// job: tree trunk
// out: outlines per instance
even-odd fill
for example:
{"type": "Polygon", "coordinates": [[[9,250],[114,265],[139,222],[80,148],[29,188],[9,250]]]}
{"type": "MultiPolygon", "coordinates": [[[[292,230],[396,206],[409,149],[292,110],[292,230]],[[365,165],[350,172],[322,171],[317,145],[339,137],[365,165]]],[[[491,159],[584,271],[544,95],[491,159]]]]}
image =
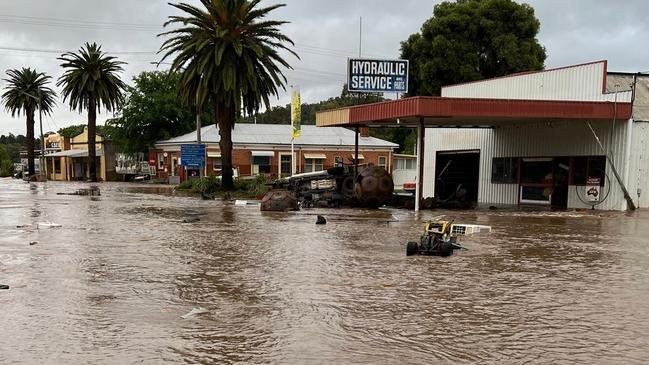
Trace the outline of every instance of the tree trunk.
{"type": "Polygon", "coordinates": [[[88,142],[89,176],[89,180],[92,182],[97,182],[97,175],[96,152],[96,104],[95,100],[91,98],[89,102],[88,117],[88,142]]]}
{"type": "Polygon", "coordinates": [[[232,108],[222,104],[215,104],[215,112],[217,119],[220,137],[219,147],[220,147],[222,161],[221,182],[223,190],[232,190],[234,187],[232,165],[232,130],[234,122],[234,113],[232,112],[232,108]]]}
{"type": "Polygon", "coordinates": [[[34,123],[35,125],[34,116],[35,112],[33,108],[26,111],[27,122],[27,147],[28,171],[30,179],[34,178],[35,174],[35,166],[34,161],[35,155],[34,150],[35,146],[34,133],[34,123]]]}

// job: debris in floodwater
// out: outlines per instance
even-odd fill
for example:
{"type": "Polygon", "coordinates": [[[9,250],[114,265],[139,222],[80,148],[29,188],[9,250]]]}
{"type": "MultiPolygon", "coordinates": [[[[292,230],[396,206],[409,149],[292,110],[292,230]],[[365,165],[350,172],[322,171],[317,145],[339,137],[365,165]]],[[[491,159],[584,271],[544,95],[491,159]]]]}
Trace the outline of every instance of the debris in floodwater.
{"type": "Polygon", "coordinates": [[[261,204],[257,201],[240,200],[236,200],[235,202],[235,206],[241,207],[250,206],[258,206],[261,204]]]}
{"type": "Polygon", "coordinates": [[[29,243],[30,247],[31,246],[35,245],[39,243],[38,241],[32,241],[30,242],[29,243]]]}
{"type": "Polygon", "coordinates": [[[60,224],[49,222],[39,222],[36,227],[40,229],[41,227],[46,228],[59,228],[63,226],[60,224]]]}
{"type": "Polygon", "coordinates": [[[8,285],[0,284],[0,290],[8,290],[10,287],[8,285]]]}
{"type": "Polygon", "coordinates": [[[33,226],[31,225],[17,225],[16,228],[20,228],[18,229],[25,228],[29,228],[33,226]]]}
{"type": "Polygon", "coordinates": [[[325,217],[321,215],[319,215],[317,216],[316,225],[322,225],[327,224],[327,221],[325,217]]]}
{"type": "Polygon", "coordinates": [[[210,312],[206,309],[201,307],[195,307],[189,312],[182,316],[181,317],[181,318],[186,319],[188,319],[198,315],[209,313],[210,312]]]}
{"type": "Polygon", "coordinates": [[[200,221],[200,218],[194,217],[189,217],[191,218],[186,218],[182,220],[182,223],[194,223],[200,221]]]}
{"type": "Polygon", "coordinates": [[[68,195],[89,196],[101,196],[100,190],[98,187],[94,186],[93,187],[87,188],[83,188],[79,189],[72,193],[57,193],[57,195],[68,195]]]}

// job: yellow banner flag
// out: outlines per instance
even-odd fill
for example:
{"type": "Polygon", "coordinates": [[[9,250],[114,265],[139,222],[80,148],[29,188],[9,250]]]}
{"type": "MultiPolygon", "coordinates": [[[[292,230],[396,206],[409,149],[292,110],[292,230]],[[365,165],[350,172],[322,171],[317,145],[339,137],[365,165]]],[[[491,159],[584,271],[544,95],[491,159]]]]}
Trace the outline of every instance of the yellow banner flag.
{"type": "Polygon", "coordinates": [[[301,133],[301,103],[300,92],[299,87],[295,87],[292,92],[291,105],[291,116],[292,132],[292,136],[294,139],[300,137],[301,133]]]}

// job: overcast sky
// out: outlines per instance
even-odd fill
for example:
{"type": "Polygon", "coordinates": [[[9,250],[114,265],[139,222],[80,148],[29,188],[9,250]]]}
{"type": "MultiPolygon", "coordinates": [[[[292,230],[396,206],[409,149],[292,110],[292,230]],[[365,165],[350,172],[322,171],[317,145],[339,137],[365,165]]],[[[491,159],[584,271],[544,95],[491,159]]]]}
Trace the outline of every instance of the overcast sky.
{"type": "MultiPolygon", "coordinates": [[[[133,76],[144,70],[153,70],[161,40],[155,36],[163,29],[161,25],[173,10],[164,0],[0,0],[0,73],[10,68],[31,67],[57,78],[62,74],[57,57],[62,50],[73,51],[86,41],[101,43],[105,51],[112,52],[128,63],[122,78],[130,83],[133,76]]],[[[275,19],[290,21],[283,31],[294,40],[300,59],[288,58],[295,69],[286,73],[290,85],[300,85],[303,102],[314,102],[339,94],[345,79],[345,58],[358,55],[359,33],[359,17],[363,17],[362,54],[366,57],[398,57],[400,42],[419,30],[423,22],[432,15],[433,6],[440,1],[423,0],[284,0],[287,6],[274,12],[275,19]]],[[[647,46],[649,1],[641,0],[610,1],[605,0],[529,0],[541,22],[540,41],[547,49],[546,67],[555,67],[603,59],[609,60],[609,71],[649,71],[649,50],[647,46]]],[[[61,100],[51,118],[44,118],[44,129],[55,131],[64,126],[85,123],[87,117],[72,111],[61,100]]],[[[1,108],[0,113],[0,134],[25,134],[25,117],[13,118],[1,108]]],[[[289,98],[286,91],[273,103],[286,104],[289,98]]],[[[103,123],[107,116],[101,114],[98,122],[103,123]]],[[[264,4],[273,4],[276,0],[266,0],[264,4]]],[[[7,84],[0,80],[0,89],[7,84]]]]}

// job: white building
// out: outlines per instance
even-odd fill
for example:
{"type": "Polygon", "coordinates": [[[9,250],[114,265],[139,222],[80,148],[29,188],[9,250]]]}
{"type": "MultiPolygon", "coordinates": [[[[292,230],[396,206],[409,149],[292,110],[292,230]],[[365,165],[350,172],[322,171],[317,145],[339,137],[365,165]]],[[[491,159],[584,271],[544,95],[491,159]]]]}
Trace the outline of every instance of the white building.
{"type": "Polygon", "coordinates": [[[423,196],[445,198],[459,183],[467,188],[479,205],[545,205],[560,208],[589,208],[597,203],[596,209],[615,210],[627,210],[627,203],[622,188],[624,184],[635,206],[649,207],[649,80],[649,76],[607,72],[607,61],[591,63],[444,87],[441,97],[452,98],[603,102],[611,104],[616,111],[613,120],[526,120],[516,123],[502,123],[483,128],[428,129],[425,138],[425,150],[423,196]],[[601,186],[597,202],[585,192],[590,177],[590,186],[597,185],[594,179],[599,179],[601,186]],[[631,119],[622,117],[621,106],[628,103],[632,105],[631,119]],[[590,126],[603,144],[601,149],[590,126]],[[613,166],[617,169],[621,184],[615,176],[613,166]],[[613,165],[607,160],[606,154],[611,158],[613,165]]]}

